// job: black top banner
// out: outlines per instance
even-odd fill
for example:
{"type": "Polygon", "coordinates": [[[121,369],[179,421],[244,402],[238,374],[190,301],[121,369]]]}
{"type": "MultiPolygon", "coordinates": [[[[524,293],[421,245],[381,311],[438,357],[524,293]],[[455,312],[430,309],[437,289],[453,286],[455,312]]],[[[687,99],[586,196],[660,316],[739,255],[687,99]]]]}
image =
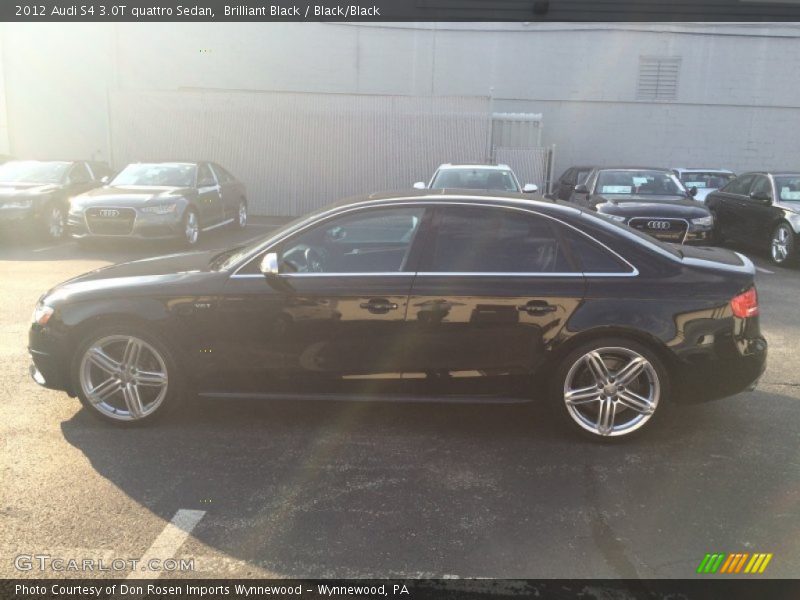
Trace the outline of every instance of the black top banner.
{"type": "Polygon", "coordinates": [[[475,21],[558,22],[572,21],[591,22],[654,22],[663,21],[686,22],[753,22],[800,21],[800,0],[643,0],[1,0],[0,5],[0,21],[86,21],[266,21],[358,21],[365,22],[418,21],[475,21]]]}

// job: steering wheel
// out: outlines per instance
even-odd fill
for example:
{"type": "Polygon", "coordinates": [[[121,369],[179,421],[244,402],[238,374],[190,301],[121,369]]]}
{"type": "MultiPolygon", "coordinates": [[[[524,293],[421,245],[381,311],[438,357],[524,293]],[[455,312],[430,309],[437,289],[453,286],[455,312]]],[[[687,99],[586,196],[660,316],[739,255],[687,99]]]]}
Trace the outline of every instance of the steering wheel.
{"type": "Polygon", "coordinates": [[[325,259],[322,252],[310,246],[304,250],[303,254],[306,265],[306,271],[319,273],[324,272],[324,265],[325,259]]]}

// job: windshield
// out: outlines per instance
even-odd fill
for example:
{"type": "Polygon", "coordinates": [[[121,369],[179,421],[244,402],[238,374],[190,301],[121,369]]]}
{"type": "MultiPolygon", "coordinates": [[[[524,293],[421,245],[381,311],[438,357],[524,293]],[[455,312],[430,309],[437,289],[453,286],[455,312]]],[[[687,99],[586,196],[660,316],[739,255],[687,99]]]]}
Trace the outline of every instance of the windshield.
{"type": "Polygon", "coordinates": [[[648,170],[601,170],[598,176],[596,192],[600,194],[637,195],[663,195],[686,196],[686,189],[673,174],[664,171],[648,170]]]}
{"type": "Polygon", "coordinates": [[[682,173],[680,179],[686,188],[696,187],[699,189],[709,188],[707,189],[720,189],[736,177],[733,173],[714,171],[704,171],[702,172],[688,172],[682,173]]]}
{"type": "Polygon", "coordinates": [[[111,185],[120,186],[153,186],[176,187],[193,187],[195,180],[196,165],[183,163],[135,163],[127,166],[112,180],[111,185]]]}
{"type": "Polygon", "coordinates": [[[0,166],[0,182],[5,183],[60,183],[63,179],[71,163],[62,161],[11,161],[0,166]]]}
{"type": "Polygon", "coordinates": [[[774,177],[777,191],[781,201],[800,203],[800,175],[794,175],[792,176],[778,176],[774,177]]]}
{"type": "Polygon", "coordinates": [[[513,173],[509,170],[477,168],[451,169],[440,169],[436,174],[430,188],[435,189],[455,188],[460,189],[490,190],[516,192],[520,191],[513,173]]]}

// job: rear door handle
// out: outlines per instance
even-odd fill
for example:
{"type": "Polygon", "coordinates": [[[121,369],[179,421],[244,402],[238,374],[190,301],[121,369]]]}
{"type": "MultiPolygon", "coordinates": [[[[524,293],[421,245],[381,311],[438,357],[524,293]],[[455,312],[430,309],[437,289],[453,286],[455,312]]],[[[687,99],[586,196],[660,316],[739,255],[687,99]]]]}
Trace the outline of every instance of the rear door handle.
{"type": "Polygon", "coordinates": [[[360,308],[365,309],[374,314],[385,314],[391,310],[395,310],[399,308],[399,305],[383,298],[374,298],[366,302],[360,304],[360,308]]]}
{"type": "Polygon", "coordinates": [[[517,309],[522,312],[526,312],[530,315],[540,315],[556,311],[557,307],[544,301],[531,301],[526,304],[518,306],[517,309]]]}

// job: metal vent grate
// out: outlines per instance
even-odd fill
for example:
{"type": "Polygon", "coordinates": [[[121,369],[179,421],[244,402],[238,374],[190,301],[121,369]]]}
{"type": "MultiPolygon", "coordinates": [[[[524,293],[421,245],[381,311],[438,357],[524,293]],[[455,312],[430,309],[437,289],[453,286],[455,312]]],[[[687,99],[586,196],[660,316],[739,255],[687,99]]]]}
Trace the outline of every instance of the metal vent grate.
{"type": "Polygon", "coordinates": [[[637,90],[637,99],[654,101],[675,100],[677,96],[678,82],[682,57],[662,57],[640,56],[639,65],[639,72],[637,90]]]}

